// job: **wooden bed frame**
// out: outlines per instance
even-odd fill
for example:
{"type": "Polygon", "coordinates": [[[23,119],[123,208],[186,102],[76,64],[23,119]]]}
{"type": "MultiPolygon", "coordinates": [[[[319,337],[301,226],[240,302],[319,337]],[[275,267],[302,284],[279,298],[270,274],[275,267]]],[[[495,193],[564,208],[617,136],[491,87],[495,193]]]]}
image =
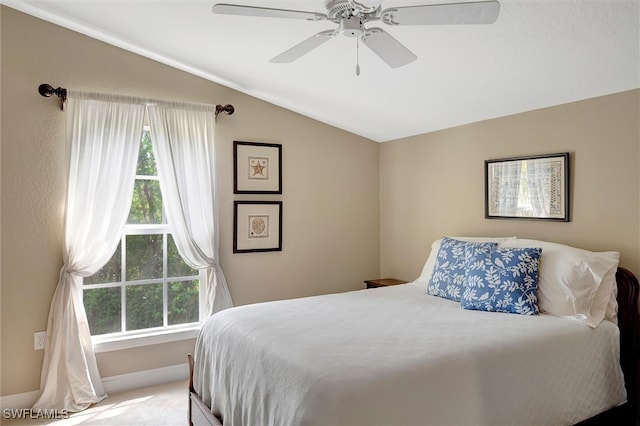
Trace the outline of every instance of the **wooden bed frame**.
{"type": "MultiPolygon", "coordinates": [[[[640,381],[638,375],[640,368],[638,348],[638,329],[640,322],[638,299],[640,290],[638,280],[629,270],[619,267],[616,273],[616,278],[618,290],[617,298],[618,304],[618,324],[620,331],[620,339],[621,351],[620,362],[624,375],[627,394],[627,402],[580,423],[579,426],[605,425],[634,426],[640,426],[640,408],[638,404],[638,390],[640,386],[640,381]]],[[[193,386],[193,379],[194,361],[192,355],[188,353],[188,359],[190,372],[189,389],[188,424],[192,426],[222,426],[222,420],[213,415],[210,410],[196,392],[193,386]]]]}

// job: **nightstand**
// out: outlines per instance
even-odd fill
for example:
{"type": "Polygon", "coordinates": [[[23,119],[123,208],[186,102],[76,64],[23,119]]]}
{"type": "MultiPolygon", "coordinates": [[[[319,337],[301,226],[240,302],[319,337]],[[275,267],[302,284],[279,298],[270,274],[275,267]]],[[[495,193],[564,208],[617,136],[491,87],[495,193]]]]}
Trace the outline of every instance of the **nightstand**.
{"type": "Polygon", "coordinates": [[[383,278],[385,279],[381,279],[365,280],[364,283],[366,284],[366,288],[368,289],[395,285],[404,284],[406,283],[406,281],[390,278],[383,278]]]}

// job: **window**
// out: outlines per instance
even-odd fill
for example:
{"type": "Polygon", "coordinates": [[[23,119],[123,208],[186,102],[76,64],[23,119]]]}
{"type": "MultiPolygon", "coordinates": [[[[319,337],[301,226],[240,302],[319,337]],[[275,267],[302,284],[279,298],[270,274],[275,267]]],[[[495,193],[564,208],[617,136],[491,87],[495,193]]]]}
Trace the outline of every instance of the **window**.
{"type": "Polygon", "coordinates": [[[199,323],[199,272],[186,264],[181,257],[171,236],[163,210],[162,199],[149,130],[145,129],[143,133],[138,160],[135,184],[129,216],[118,248],[110,260],[94,275],[84,278],[84,304],[92,336],[116,333],[123,335],[151,331],[159,331],[182,327],[186,324],[199,323]]]}

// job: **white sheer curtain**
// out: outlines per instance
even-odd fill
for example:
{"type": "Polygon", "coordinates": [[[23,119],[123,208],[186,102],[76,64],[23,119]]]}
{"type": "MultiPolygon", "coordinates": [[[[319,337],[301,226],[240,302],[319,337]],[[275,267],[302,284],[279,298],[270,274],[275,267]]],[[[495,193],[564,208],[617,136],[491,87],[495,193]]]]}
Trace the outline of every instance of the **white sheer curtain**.
{"type": "Polygon", "coordinates": [[[144,104],[120,97],[69,92],[67,119],[67,130],[70,148],[65,217],[64,263],[51,304],[48,320],[46,342],[41,379],[41,394],[33,409],[65,409],[73,412],[82,410],[106,397],[98,370],[83,302],[82,277],[92,275],[108,261],[114,252],[120,239],[130,206],[134,182],[139,144],[141,137],[145,108],[144,104]]]}
{"type": "Polygon", "coordinates": [[[201,270],[201,292],[206,296],[201,312],[206,316],[232,306],[231,296],[222,270],[219,264],[218,243],[218,222],[217,217],[214,131],[215,106],[202,106],[187,104],[156,104],[148,107],[152,143],[154,147],[160,182],[167,218],[179,252],[189,266],[201,270]]]}

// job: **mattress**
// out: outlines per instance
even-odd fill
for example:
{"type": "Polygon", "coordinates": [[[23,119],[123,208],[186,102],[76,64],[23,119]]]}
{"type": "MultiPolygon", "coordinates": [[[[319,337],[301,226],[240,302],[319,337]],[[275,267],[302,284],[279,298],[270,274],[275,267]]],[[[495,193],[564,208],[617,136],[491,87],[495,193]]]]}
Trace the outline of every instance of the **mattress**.
{"type": "Polygon", "coordinates": [[[617,326],[605,320],[594,330],[581,323],[549,315],[531,316],[462,310],[458,303],[426,294],[422,286],[407,284],[390,287],[242,306],[216,313],[205,322],[196,343],[194,378],[194,388],[213,413],[229,425],[428,425],[505,425],[574,424],[624,402],[626,398],[623,375],[619,363],[619,332],[617,326]]]}

